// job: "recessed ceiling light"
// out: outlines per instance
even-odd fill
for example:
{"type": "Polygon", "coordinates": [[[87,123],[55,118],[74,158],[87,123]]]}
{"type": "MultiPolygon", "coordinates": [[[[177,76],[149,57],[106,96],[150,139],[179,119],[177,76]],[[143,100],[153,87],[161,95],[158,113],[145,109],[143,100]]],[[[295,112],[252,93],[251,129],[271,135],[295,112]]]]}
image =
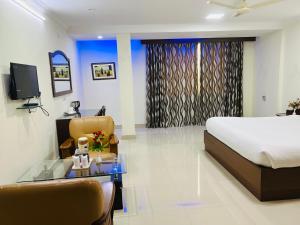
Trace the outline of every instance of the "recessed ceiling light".
{"type": "Polygon", "coordinates": [[[221,13],[217,14],[218,13],[214,14],[210,14],[205,18],[208,20],[215,20],[222,19],[224,16],[225,15],[221,13]]]}
{"type": "Polygon", "coordinates": [[[99,39],[103,39],[103,36],[100,35],[96,37],[99,39]]]}

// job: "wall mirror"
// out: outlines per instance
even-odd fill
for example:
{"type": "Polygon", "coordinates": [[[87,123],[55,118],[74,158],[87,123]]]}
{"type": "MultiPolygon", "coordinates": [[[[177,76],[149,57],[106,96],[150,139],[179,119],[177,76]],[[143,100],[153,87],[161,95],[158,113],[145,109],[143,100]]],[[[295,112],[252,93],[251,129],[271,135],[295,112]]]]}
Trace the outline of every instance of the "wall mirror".
{"type": "Polygon", "coordinates": [[[56,51],[52,53],[50,51],[49,54],[50,66],[51,72],[51,76],[52,86],[53,96],[56,97],[67,94],[72,92],[72,83],[71,76],[70,61],[68,57],[61,51],[56,51]]]}

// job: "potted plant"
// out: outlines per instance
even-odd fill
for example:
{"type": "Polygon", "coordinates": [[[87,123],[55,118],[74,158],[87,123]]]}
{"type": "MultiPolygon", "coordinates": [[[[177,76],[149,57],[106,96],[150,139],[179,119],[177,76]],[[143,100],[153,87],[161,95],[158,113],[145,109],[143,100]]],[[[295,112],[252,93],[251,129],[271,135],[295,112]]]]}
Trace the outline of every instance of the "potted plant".
{"type": "Polygon", "coordinates": [[[94,132],[93,135],[93,143],[90,150],[99,153],[96,158],[96,163],[101,163],[102,161],[102,159],[100,153],[103,152],[104,148],[108,147],[109,146],[109,142],[107,137],[106,136],[103,131],[99,130],[101,131],[94,132]]]}

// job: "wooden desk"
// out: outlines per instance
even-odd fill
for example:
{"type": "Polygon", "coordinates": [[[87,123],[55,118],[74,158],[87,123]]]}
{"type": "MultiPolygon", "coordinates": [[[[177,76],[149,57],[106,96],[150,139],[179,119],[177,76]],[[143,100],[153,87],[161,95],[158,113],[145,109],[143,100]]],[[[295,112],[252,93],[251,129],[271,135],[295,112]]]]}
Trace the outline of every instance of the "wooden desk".
{"type": "Polygon", "coordinates": [[[66,140],[70,137],[69,128],[70,119],[77,118],[88,116],[96,116],[99,110],[81,110],[79,114],[68,116],[63,116],[56,119],[57,138],[58,142],[58,149],[60,158],[62,158],[62,154],[60,150],[60,145],[66,140]]]}

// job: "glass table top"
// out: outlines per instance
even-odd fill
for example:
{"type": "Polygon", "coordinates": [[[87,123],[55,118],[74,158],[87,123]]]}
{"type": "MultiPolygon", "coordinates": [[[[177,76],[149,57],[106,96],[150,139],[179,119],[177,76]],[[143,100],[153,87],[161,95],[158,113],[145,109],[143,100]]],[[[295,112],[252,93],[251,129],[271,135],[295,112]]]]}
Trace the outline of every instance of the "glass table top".
{"type": "Polygon", "coordinates": [[[127,173],[127,169],[126,164],[125,155],[119,154],[117,159],[110,161],[104,161],[98,165],[94,160],[91,164],[89,169],[76,170],[72,170],[73,163],[72,159],[64,159],[50,160],[46,160],[34,166],[24,173],[17,181],[18,183],[23,182],[45,181],[48,180],[65,179],[80,178],[89,177],[110,176],[127,173]]]}

